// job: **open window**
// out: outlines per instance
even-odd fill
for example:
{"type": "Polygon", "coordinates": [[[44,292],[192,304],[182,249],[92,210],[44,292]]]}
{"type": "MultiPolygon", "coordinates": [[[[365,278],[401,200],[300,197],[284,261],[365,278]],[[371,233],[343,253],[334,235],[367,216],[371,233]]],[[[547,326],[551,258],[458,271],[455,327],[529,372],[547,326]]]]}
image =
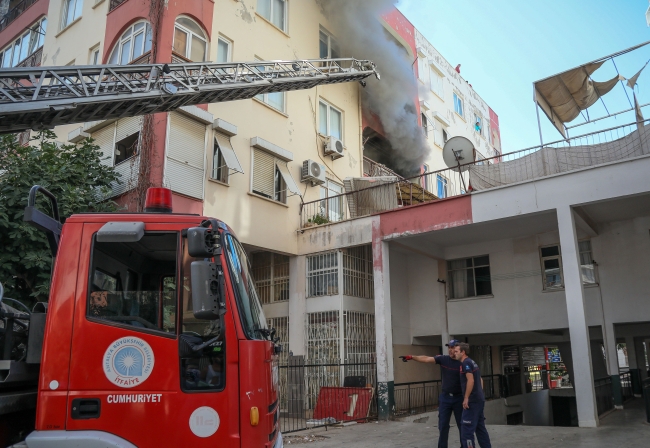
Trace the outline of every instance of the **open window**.
{"type": "Polygon", "coordinates": [[[230,137],[224,134],[219,133],[215,133],[213,152],[213,156],[212,179],[225,183],[228,183],[229,175],[235,173],[242,173],[244,172],[233,148],[230,137]]]}
{"type": "Polygon", "coordinates": [[[136,133],[128,136],[119,141],[115,145],[115,166],[137,155],[138,151],[139,140],[140,132],[136,132],[136,133]]]}
{"type": "Polygon", "coordinates": [[[256,194],[285,204],[289,195],[300,195],[300,192],[295,182],[289,172],[286,162],[263,150],[254,148],[253,153],[253,169],[252,192],[256,194]]]}

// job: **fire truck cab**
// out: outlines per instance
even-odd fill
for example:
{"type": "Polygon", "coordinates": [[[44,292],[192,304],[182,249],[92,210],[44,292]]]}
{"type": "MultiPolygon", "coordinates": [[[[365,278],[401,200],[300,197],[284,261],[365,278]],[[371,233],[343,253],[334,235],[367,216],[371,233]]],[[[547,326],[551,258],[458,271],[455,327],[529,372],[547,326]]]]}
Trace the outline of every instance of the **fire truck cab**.
{"type": "Polygon", "coordinates": [[[171,213],[171,191],[153,188],[148,192],[146,213],[84,214],[70,216],[61,227],[60,238],[55,234],[53,220],[34,209],[33,196],[25,218],[48,232],[50,244],[56,254],[44,335],[36,416],[36,429],[24,441],[29,448],[82,446],[93,447],[283,447],[279,424],[277,352],[281,349],[274,339],[274,331],[268,328],[250,273],[248,257],[231,229],[219,220],[195,215],[171,213]]]}

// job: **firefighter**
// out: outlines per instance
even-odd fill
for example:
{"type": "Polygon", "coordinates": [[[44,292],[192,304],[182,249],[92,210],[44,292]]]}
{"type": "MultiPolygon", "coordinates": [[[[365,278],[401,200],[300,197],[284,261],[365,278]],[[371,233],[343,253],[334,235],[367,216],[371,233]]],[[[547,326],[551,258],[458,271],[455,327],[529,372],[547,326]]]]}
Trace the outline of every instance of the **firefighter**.
{"type": "Polygon", "coordinates": [[[439,420],[438,424],[439,432],[438,448],[447,448],[450,425],[450,420],[453,412],[458,427],[460,432],[461,424],[462,404],[463,400],[459,374],[461,363],[453,357],[455,348],[460,342],[452,338],[446,345],[448,348],[448,355],[439,355],[434,357],[405,355],[400,357],[405,362],[412,360],[425,363],[432,363],[441,365],[442,391],[439,397],[439,420]]]}
{"type": "Polygon", "coordinates": [[[454,349],[454,358],[461,363],[460,374],[460,379],[463,395],[462,408],[461,443],[463,448],[471,448],[475,447],[475,435],[481,448],[491,448],[491,444],[489,436],[485,426],[484,408],[485,404],[485,399],[483,389],[483,383],[478,365],[468,356],[470,350],[468,343],[458,343],[454,349]]]}

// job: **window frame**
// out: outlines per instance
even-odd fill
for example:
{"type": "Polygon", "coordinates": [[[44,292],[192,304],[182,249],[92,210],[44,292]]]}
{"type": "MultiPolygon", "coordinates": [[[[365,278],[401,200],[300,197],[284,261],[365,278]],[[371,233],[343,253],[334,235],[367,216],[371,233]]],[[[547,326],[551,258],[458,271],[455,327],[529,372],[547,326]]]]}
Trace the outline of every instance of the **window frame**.
{"type": "Polygon", "coordinates": [[[341,58],[340,46],[338,43],[338,41],[334,35],[321,26],[319,29],[319,59],[337,59],[341,58]],[[327,39],[326,45],[327,47],[327,55],[323,56],[320,50],[320,43],[324,41],[321,40],[321,34],[325,35],[327,39]],[[338,56],[334,57],[332,56],[332,52],[333,48],[338,49],[338,56]]]}
{"type": "Polygon", "coordinates": [[[544,291],[548,291],[559,290],[564,289],[564,277],[563,270],[562,253],[560,243],[554,244],[539,246],[538,252],[539,254],[541,270],[543,289],[544,291]],[[547,260],[553,260],[557,258],[559,265],[559,272],[560,280],[559,285],[553,286],[547,286],[546,277],[545,267],[544,262],[547,260]],[[558,255],[542,256],[542,249],[549,248],[558,247],[558,255]]]}
{"type": "Polygon", "coordinates": [[[425,139],[429,140],[429,121],[425,113],[421,111],[421,127],[423,131],[425,139]]]}
{"type": "Polygon", "coordinates": [[[230,169],[227,164],[223,155],[223,151],[215,139],[213,143],[212,158],[212,165],[209,177],[210,179],[224,184],[229,185],[229,171],[230,169]],[[221,165],[217,166],[218,160],[221,160],[221,165]],[[215,175],[218,169],[218,175],[215,175]]]}
{"type": "Polygon", "coordinates": [[[278,163],[287,163],[270,152],[257,148],[253,147],[251,155],[251,168],[250,189],[250,193],[256,196],[275,202],[285,205],[287,205],[287,199],[291,195],[287,194],[288,187],[278,166],[278,163]],[[264,193],[254,190],[255,166],[255,154],[257,150],[273,158],[273,196],[271,197],[264,193]],[[276,189],[279,181],[285,188],[279,191],[276,189]],[[279,197],[281,199],[275,199],[279,197]]]}
{"type": "Polygon", "coordinates": [[[217,38],[217,52],[215,60],[218,63],[228,63],[232,62],[233,42],[232,40],[220,34],[219,34],[217,38]],[[224,42],[227,46],[227,53],[225,61],[219,62],[219,42],[224,42]]]}
{"type": "Polygon", "coordinates": [[[256,14],[272,25],[279,30],[288,35],[288,8],[289,2],[286,0],[258,0],[256,6],[256,14]],[[283,19],[283,27],[278,26],[274,21],[274,1],[280,1],[284,4],[283,19]],[[267,17],[261,13],[259,5],[260,1],[268,1],[269,5],[269,17],[267,17]]]}
{"type": "Polygon", "coordinates": [[[92,65],[97,65],[101,64],[100,53],[100,46],[98,43],[97,45],[91,48],[90,51],[89,64],[92,65]]]}
{"type": "Polygon", "coordinates": [[[428,70],[428,66],[429,66],[427,57],[419,51],[417,52],[418,70],[418,80],[422,82],[423,84],[427,85],[427,78],[429,75],[428,70]]]}
{"type": "MultiPolygon", "coordinates": [[[[277,92],[259,94],[252,98],[264,104],[274,110],[286,116],[287,114],[286,109],[287,111],[287,91],[277,92]],[[273,95],[278,94],[282,95],[282,109],[275,107],[269,100],[269,95],[273,95]]],[[[255,57],[255,60],[259,62],[267,62],[262,59],[258,57],[255,57]]]]}
{"type": "Polygon", "coordinates": [[[429,88],[438,98],[444,102],[444,74],[437,69],[433,64],[430,64],[428,68],[429,70],[429,88]],[[434,82],[434,76],[431,75],[435,75],[435,79],[438,80],[438,84],[439,90],[434,89],[433,80],[434,82]]]}
{"type": "Polygon", "coordinates": [[[290,272],[290,256],[269,251],[261,251],[256,253],[251,254],[251,271],[260,302],[264,305],[276,303],[288,302],[290,293],[289,286],[290,272]],[[269,254],[269,264],[255,264],[256,254],[265,253],[269,254]],[[267,268],[269,273],[267,278],[257,279],[255,273],[267,268]],[[259,291],[263,288],[268,288],[268,301],[264,301],[259,291]],[[283,273],[285,263],[286,265],[286,275],[282,275],[277,273],[283,273]],[[279,261],[279,257],[286,257],[286,260],[279,261]],[[284,293],[286,290],[286,299],[283,299],[284,293]],[[280,299],[276,300],[277,295],[280,299]]]}
{"type": "Polygon", "coordinates": [[[321,98],[319,101],[319,134],[323,135],[326,137],[331,137],[336,138],[342,142],[344,142],[344,112],[340,109],[334,106],[330,103],[321,98]],[[332,111],[338,113],[340,117],[340,128],[339,130],[340,136],[338,137],[332,135],[332,124],[331,126],[332,118],[332,111]],[[320,127],[320,116],[321,112],[320,107],[321,105],[325,106],[327,110],[326,117],[326,134],[322,134],[320,127]]]}
{"type": "Polygon", "coordinates": [[[436,194],[440,200],[449,197],[449,179],[443,175],[437,172],[436,177],[436,194]],[[444,195],[440,196],[439,194],[441,185],[444,191],[444,195]]]}
{"type": "MultiPolygon", "coordinates": [[[[169,339],[177,339],[181,329],[179,325],[179,318],[181,311],[181,305],[179,295],[178,279],[181,279],[181,250],[183,242],[180,231],[174,230],[145,230],[145,236],[148,234],[175,234],[177,243],[176,264],[175,274],[177,281],[175,304],[176,313],[174,323],[174,332],[167,332],[161,329],[153,329],[145,327],[138,327],[117,321],[90,316],[90,300],[95,271],[97,270],[113,278],[113,274],[95,266],[95,258],[94,260],[97,231],[94,232],[91,237],[91,247],[88,266],[87,281],[86,302],[84,315],[86,320],[90,322],[105,325],[121,328],[136,332],[165,337],[169,339]]],[[[158,310],[159,316],[163,311],[162,309],[164,300],[161,295],[159,303],[158,310]]],[[[161,319],[160,324],[164,321],[161,319]]],[[[160,292],[162,293],[162,286],[160,292]]]]}
{"type": "Polygon", "coordinates": [[[341,195],[345,193],[344,186],[328,178],[324,184],[320,185],[319,190],[321,202],[320,207],[320,214],[325,217],[331,222],[337,222],[343,220],[345,217],[345,208],[343,205],[343,199],[341,195]],[[337,205],[339,210],[338,217],[331,214],[333,210],[330,207],[330,202],[338,203],[337,205]],[[334,189],[330,188],[330,185],[334,185],[340,189],[338,192],[334,189]],[[339,198],[332,201],[329,199],[339,196],[339,198]],[[336,194],[329,194],[334,193],[336,194]]]}
{"type": "Polygon", "coordinates": [[[64,0],[62,7],[61,23],[60,30],[62,31],[68,27],[72,24],[77,20],[81,18],[83,14],[83,0],[64,0]],[[68,22],[67,20],[69,9],[71,3],[74,3],[73,17],[68,22]],[[82,8],[77,12],[77,4],[80,3],[82,8]],[[74,16],[78,12],[79,15],[74,16]]]}
{"type": "Polygon", "coordinates": [[[422,186],[425,190],[430,192],[429,187],[429,183],[430,183],[429,179],[430,175],[429,170],[430,168],[428,164],[423,164],[422,168],[423,170],[422,182],[422,186]]]}
{"type": "Polygon", "coordinates": [[[138,58],[140,58],[151,50],[151,46],[147,51],[147,40],[148,31],[149,29],[151,38],[153,34],[151,24],[145,20],[138,20],[125,29],[115,43],[108,59],[109,64],[128,65],[138,58]],[[143,36],[141,52],[137,57],[134,57],[134,46],[135,38],[142,33],[143,36]],[[125,64],[121,63],[123,56],[123,45],[128,42],[130,42],[129,53],[129,61],[125,64]],[[134,27],[140,23],[144,24],[143,28],[136,32],[134,27]],[[113,56],[116,55],[116,60],[113,62],[113,56]]]}
{"type": "Polygon", "coordinates": [[[464,120],[465,120],[464,111],[465,110],[464,105],[464,100],[460,94],[455,91],[453,92],[454,98],[454,109],[456,114],[464,120]],[[459,112],[460,109],[460,114],[459,112]]]}
{"type": "MultiPolygon", "coordinates": [[[[306,298],[324,297],[339,296],[341,289],[340,281],[341,253],[337,249],[333,251],[330,251],[307,255],[306,260],[306,298]],[[310,260],[317,257],[331,257],[335,262],[335,266],[322,267],[311,270],[310,267],[310,260]],[[316,293],[312,294],[311,279],[319,277],[320,275],[323,280],[323,287],[322,294],[316,293]],[[325,279],[331,279],[332,274],[335,274],[336,282],[335,281],[336,292],[329,294],[329,287],[334,285],[326,284],[325,279]]],[[[315,289],[318,289],[317,284],[315,289]]]]}
{"type": "Polygon", "coordinates": [[[489,257],[489,253],[484,255],[482,255],[446,260],[447,264],[447,282],[450,284],[448,300],[452,300],[473,299],[487,297],[493,297],[494,293],[491,282],[492,282],[491,277],[489,281],[490,285],[490,293],[479,295],[478,293],[476,269],[479,268],[483,268],[487,267],[490,272],[490,277],[492,276],[491,271],[491,266],[489,257]],[[463,270],[473,270],[474,295],[469,295],[462,297],[453,297],[455,293],[453,286],[453,279],[451,273],[455,271],[460,271],[463,270]],[[472,266],[470,267],[457,268],[451,269],[451,262],[460,261],[472,260],[472,266]],[[474,260],[481,258],[487,258],[487,264],[476,265],[474,260]]]}
{"type": "Polygon", "coordinates": [[[188,36],[185,45],[185,54],[178,54],[182,57],[196,63],[204,62],[208,59],[209,47],[210,42],[206,33],[202,26],[193,19],[184,15],[178,15],[174,22],[174,30],[172,42],[172,50],[175,54],[174,47],[174,42],[176,38],[176,30],[177,28],[188,36]],[[195,36],[206,44],[202,61],[195,61],[191,59],[192,42],[194,36],[195,36]],[[179,17],[188,20],[189,20],[195,24],[202,32],[204,36],[201,36],[178,22],[179,17]]]}
{"type": "Polygon", "coordinates": [[[474,123],[474,129],[476,133],[483,137],[484,135],[484,131],[483,133],[484,127],[483,121],[484,123],[484,121],[482,116],[476,113],[474,113],[474,118],[475,116],[474,123]],[[479,128],[477,130],[476,127],[477,122],[479,124],[479,128]]]}

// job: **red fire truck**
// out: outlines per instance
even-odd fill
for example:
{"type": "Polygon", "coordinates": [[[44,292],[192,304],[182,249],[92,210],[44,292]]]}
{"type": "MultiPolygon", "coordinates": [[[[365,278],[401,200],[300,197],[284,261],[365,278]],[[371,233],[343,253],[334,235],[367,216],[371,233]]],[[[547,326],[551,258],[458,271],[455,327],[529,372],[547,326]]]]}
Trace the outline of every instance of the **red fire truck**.
{"type": "MultiPolygon", "coordinates": [[[[37,185],[30,192],[24,220],[46,233],[54,261],[49,303],[39,303],[31,311],[19,302],[3,297],[0,284],[0,446],[10,442],[32,423],[35,428],[19,446],[31,448],[65,448],[74,446],[95,448],[168,447],[283,447],[279,418],[277,354],[281,351],[273,329],[268,328],[252,280],[247,255],[231,229],[219,219],[171,212],[171,190],[156,187],[148,192],[145,213],[89,214],[72,215],[61,225],[55,196],[37,185]],[[50,198],[52,218],[36,209],[37,194],[50,198]]],[[[26,68],[0,69],[6,88],[0,94],[0,133],[102,119],[113,119],[145,113],[164,112],[188,105],[250,98],[263,93],[313,88],[317,85],[361,81],[373,74],[379,78],[372,62],[346,58],[312,60],[214,64],[184,64],[26,68]]]]}
{"type": "MultiPolygon", "coordinates": [[[[73,215],[60,225],[55,197],[37,185],[31,190],[24,220],[46,231],[55,259],[47,319],[30,319],[42,313],[14,313],[10,327],[32,320],[32,332],[39,333],[38,326],[44,324],[35,429],[24,442],[29,448],[82,446],[86,447],[189,446],[256,447],[282,447],[279,423],[277,354],[281,349],[267,325],[250,274],[248,257],[232,230],[220,220],[193,215],[171,213],[171,190],[156,187],[148,191],[145,213],[89,214],[73,215]],[[51,218],[34,207],[38,191],[50,197],[55,218],[51,218]]],[[[2,317],[7,318],[6,306],[2,317]]]]}

